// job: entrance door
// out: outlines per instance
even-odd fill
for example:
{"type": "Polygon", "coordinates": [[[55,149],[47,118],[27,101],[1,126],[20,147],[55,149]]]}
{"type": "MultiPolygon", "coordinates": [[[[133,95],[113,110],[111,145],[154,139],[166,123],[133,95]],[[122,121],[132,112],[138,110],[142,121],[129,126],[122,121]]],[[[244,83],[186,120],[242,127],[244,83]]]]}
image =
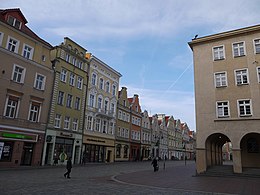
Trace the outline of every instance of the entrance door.
{"type": "Polygon", "coordinates": [[[24,143],[22,157],[21,161],[21,165],[25,165],[30,166],[31,164],[33,152],[33,143],[24,143]]]}
{"type": "Polygon", "coordinates": [[[107,162],[110,162],[111,160],[111,152],[113,151],[109,150],[108,149],[107,158],[107,162]]]}

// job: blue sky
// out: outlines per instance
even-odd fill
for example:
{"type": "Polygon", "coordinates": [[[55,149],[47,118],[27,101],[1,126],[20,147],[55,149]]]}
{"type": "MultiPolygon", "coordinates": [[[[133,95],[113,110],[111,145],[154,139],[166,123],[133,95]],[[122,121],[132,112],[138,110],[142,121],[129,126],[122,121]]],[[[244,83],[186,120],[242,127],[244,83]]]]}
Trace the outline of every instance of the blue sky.
{"type": "Polygon", "coordinates": [[[72,0],[46,0],[42,1],[32,0],[0,0],[2,9],[19,7],[28,21],[28,25],[34,32],[54,46],[59,44],[63,41],[63,37],[69,37],[123,75],[120,81],[120,87],[124,86],[128,87],[128,95],[139,94],[142,110],[147,110],[150,114],[163,113],[187,123],[191,130],[196,130],[195,115],[192,52],[187,44],[197,33],[199,37],[252,25],[259,24],[260,12],[259,13],[260,4],[259,0],[220,0],[216,1],[204,0],[72,0]]]}

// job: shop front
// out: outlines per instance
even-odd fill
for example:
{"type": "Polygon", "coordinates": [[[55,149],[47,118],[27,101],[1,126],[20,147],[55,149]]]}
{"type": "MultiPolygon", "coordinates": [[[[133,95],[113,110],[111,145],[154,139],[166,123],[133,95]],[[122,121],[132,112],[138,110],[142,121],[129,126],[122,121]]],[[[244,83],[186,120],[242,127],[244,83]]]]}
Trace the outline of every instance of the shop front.
{"type": "Polygon", "coordinates": [[[71,157],[72,159],[73,164],[79,164],[80,162],[81,145],[82,141],[82,135],[71,132],[47,130],[45,141],[43,156],[42,163],[44,165],[60,165],[64,164],[65,165],[68,158],[71,157]]]}
{"type": "Polygon", "coordinates": [[[34,131],[34,133],[29,133],[27,132],[8,129],[9,130],[1,129],[0,130],[0,167],[4,167],[25,166],[39,166],[41,161],[41,157],[43,145],[43,141],[44,133],[39,133],[39,131],[34,131]]]}
{"type": "Polygon", "coordinates": [[[82,159],[82,163],[93,162],[102,162],[100,163],[109,162],[114,162],[114,154],[115,150],[114,145],[114,141],[113,139],[103,138],[92,136],[83,136],[83,148],[82,159]]]}

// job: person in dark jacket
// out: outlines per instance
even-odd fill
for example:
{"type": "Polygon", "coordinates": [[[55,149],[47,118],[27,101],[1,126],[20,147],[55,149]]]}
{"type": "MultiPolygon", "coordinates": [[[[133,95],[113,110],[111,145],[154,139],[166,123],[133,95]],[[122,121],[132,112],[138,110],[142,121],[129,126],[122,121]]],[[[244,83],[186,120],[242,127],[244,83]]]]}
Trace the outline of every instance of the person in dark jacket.
{"type": "Polygon", "coordinates": [[[65,178],[69,178],[70,180],[70,175],[72,167],[71,157],[69,157],[69,159],[67,161],[67,166],[66,167],[67,171],[64,175],[65,178]]]}
{"type": "Polygon", "coordinates": [[[153,165],[154,171],[154,172],[158,171],[159,167],[158,166],[158,162],[157,158],[154,158],[151,164],[153,165]]]}

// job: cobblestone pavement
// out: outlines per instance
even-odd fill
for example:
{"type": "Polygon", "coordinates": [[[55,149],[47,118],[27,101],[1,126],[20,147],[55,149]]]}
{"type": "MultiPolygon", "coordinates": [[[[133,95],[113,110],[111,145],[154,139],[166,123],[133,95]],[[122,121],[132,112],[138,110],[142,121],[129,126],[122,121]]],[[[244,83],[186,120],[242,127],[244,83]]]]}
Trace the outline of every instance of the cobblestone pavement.
{"type": "Polygon", "coordinates": [[[65,171],[65,167],[50,167],[28,168],[24,168],[6,169],[0,168],[0,195],[25,194],[73,194],[109,194],[113,195],[130,194],[153,194],[203,195],[246,194],[260,194],[260,179],[244,178],[227,178],[205,177],[194,177],[195,173],[195,166],[194,162],[188,161],[186,167],[183,161],[166,161],[165,165],[166,169],[163,169],[164,162],[160,161],[160,170],[154,173],[150,162],[131,162],[107,164],[88,164],[84,166],[77,166],[72,169],[71,179],[65,179],[63,175],[65,171]]]}

